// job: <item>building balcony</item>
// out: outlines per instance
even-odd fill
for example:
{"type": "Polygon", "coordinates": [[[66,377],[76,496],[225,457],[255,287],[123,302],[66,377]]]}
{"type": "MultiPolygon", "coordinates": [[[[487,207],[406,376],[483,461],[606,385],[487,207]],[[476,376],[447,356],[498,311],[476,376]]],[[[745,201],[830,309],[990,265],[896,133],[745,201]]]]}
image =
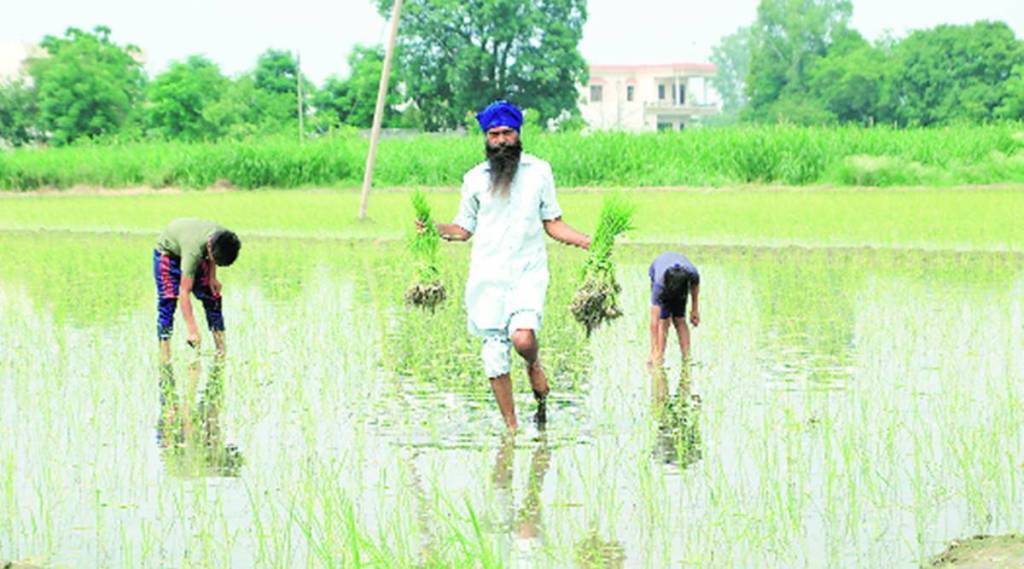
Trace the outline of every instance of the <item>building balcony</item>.
{"type": "Polygon", "coordinates": [[[643,105],[645,111],[651,112],[683,114],[688,115],[707,115],[716,114],[718,110],[717,106],[713,104],[695,104],[687,101],[682,104],[671,100],[659,100],[655,101],[645,101],[643,105]]]}

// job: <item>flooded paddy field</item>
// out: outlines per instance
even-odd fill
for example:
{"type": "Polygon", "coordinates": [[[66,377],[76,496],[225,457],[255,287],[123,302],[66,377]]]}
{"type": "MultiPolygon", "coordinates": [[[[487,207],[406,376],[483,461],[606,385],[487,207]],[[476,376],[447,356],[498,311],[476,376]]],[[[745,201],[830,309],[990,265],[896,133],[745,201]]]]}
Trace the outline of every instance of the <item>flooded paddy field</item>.
{"type": "Polygon", "coordinates": [[[616,250],[625,316],[587,338],[567,311],[584,254],[550,245],[552,280],[540,345],[553,390],[546,427],[528,421],[535,408],[523,369],[513,372],[522,427],[516,436],[505,435],[460,304],[469,247],[443,247],[444,279],[453,297],[434,313],[406,308],[401,297],[413,274],[401,242],[248,238],[238,263],[223,271],[228,354],[215,362],[208,334],[198,355],[186,348],[179,314],[171,371],[158,365],[150,236],[16,231],[0,235],[0,558],[60,567],[574,567],[919,567],[944,551],[951,539],[1024,532],[1024,258],[1018,253],[839,248],[690,247],[683,251],[701,268],[702,325],[693,333],[694,361],[687,372],[671,348],[666,371],[648,371],[648,262],[671,245],[628,245],[616,250]]]}

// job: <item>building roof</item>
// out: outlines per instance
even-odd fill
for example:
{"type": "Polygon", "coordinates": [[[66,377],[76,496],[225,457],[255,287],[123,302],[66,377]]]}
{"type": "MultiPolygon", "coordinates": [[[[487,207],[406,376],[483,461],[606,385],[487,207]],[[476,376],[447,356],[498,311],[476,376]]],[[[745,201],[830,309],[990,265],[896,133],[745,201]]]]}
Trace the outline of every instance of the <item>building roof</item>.
{"type": "Polygon", "coordinates": [[[658,72],[695,73],[716,73],[718,68],[714,65],[709,63],[662,63],[658,64],[592,64],[589,68],[592,73],[634,73],[648,71],[658,72]]]}

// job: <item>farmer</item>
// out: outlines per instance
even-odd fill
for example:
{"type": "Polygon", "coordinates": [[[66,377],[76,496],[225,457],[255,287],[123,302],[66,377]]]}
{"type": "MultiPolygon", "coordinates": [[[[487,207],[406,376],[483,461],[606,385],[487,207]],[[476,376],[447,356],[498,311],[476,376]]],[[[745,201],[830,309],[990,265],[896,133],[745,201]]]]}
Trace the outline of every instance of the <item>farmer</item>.
{"type": "Polygon", "coordinates": [[[157,331],[161,349],[161,364],[168,366],[171,358],[170,339],[173,331],[174,313],[180,296],[182,311],[188,330],[188,345],[198,349],[201,341],[198,328],[193,314],[191,294],[202,302],[208,326],[212,332],[218,356],[224,355],[224,323],[221,304],[221,284],[217,278],[217,266],[230,266],[238,256],[241,244],[236,234],[212,222],[191,218],[180,218],[172,221],[160,236],[153,254],[153,267],[158,299],[157,331]]]}
{"type": "Polygon", "coordinates": [[[549,385],[539,359],[537,332],[540,328],[549,276],[544,232],[557,241],[588,250],[591,240],[562,221],[562,212],[556,199],[553,175],[549,163],[522,152],[520,133],[523,117],[519,108],[505,101],[495,101],[476,116],[485,137],[486,161],[471,169],[464,177],[458,214],[451,224],[435,224],[442,238],[449,241],[465,241],[475,236],[465,294],[469,331],[481,338],[483,367],[506,425],[511,431],[518,427],[510,377],[510,347],[524,359],[534,396],[538,403],[537,422],[546,420],[545,399],[549,392],[549,385]]]}
{"type": "Polygon", "coordinates": [[[655,258],[649,269],[649,275],[651,282],[651,321],[650,328],[651,348],[648,365],[659,366],[663,363],[670,318],[676,330],[683,361],[689,361],[690,347],[690,336],[685,315],[688,294],[692,299],[689,322],[695,327],[700,323],[698,300],[700,277],[696,268],[684,255],[674,252],[665,252],[655,258]]]}

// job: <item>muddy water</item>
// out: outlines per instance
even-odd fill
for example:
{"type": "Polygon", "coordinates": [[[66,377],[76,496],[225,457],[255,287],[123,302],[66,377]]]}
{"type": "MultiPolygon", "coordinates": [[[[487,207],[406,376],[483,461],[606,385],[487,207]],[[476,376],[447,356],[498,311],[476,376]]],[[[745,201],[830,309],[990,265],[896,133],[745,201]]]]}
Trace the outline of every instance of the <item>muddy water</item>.
{"type": "MultiPolygon", "coordinates": [[[[523,370],[514,370],[522,431],[505,437],[457,299],[433,314],[407,310],[401,302],[412,273],[400,248],[366,243],[270,240],[248,243],[238,266],[223,271],[229,354],[220,365],[209,351],[187,352],[179,318],[173,369],[158,366],[148,243],[137,237],[0,234],[0,557],[66,566],[344,566],[358,563],[560,567],[918,567],[957,537],[1024,532],[1024,280],[1020,256],[866,250],[783,250],[704,247],[685,251],[701,270],[702,325],[694,333],[694,363],[686,375],[674,356],[664,374],[648,374],[646,263],[661,250],[650,246],[618,251],[625,316],[587,340],[567,312],[581,255],[552,248],[552,290],[540,340],[555,394],[543,428],[530,420],[534,407],[523,370]]],[[[448,290],[459,291],[465,275],[466,249],[446,248],[448,290]]]]}

